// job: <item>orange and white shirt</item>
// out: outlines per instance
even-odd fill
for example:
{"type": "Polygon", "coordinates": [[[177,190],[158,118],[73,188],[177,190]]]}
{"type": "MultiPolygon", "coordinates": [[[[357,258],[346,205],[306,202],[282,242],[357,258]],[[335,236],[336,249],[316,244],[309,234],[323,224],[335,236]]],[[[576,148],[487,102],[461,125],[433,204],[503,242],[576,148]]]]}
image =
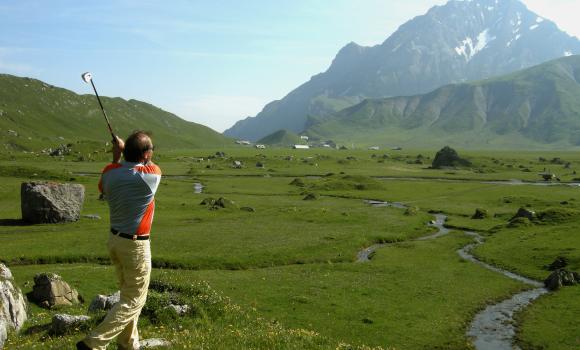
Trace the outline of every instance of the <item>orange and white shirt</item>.
{"type": "Polygon", "coordinates": [[[151,162],[145,164],[122,161],[121,163],[111,163],[104,168],[99,183],[99,189],[104,195],[109,204],[111,228],[124,233],[134,235],[149,235],[153,219],[155,207],[154,196],[158,188],[161,178],[161,171],[159,167],[151,162]]]}

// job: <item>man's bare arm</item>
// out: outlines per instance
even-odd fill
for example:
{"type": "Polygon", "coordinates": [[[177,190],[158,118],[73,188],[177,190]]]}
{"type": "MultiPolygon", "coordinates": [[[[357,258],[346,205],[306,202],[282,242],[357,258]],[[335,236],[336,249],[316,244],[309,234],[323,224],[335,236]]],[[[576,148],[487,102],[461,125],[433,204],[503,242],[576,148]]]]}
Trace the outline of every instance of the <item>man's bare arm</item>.
{"type": "Polygon", "coordinates": [[[115,139],[113,143],[113,163],[119,163],[121,159],[124,148],[125,147],[124,142],[122,139],[115,135],[115,139]]]}

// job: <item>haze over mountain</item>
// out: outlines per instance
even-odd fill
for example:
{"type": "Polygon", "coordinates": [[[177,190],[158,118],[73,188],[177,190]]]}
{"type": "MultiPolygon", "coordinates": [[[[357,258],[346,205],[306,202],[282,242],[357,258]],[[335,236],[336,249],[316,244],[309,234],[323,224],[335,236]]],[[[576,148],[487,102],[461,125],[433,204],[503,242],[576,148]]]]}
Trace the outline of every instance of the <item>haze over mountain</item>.
{"type": "MultiPolygon", "coordinates": [[[[6,149],[37,150],[81,140],[91,140],[103,143],[110,140],[107,127],[94,95],[79,95],[71,91],[53,86],[38,80],[4,74],[0,74],[0,142],[6,149]]],[[[157,147],[166,148],[185,148],[215,146],[232,144],[232,140],[207,127],[184,120],[175,115],[144,102],[119,98],[101,97],[114,130],[120,137],[127,137],[133,130],[140,129],[151,130],[157,147]]]]}
{"type": "Polygon", "coordinates": [[[240,121],[223,133],[229,136],[256,140],[277,130],[284,129],[299,132],[335,112],[369,98],[422,94],[447,84],[494,77],[538,64],[556,58],[580,53],[580,41],[562,31],[552,22],[528,10],[524,4],[517,0],[468,0],[464,1],[449,1],[446,5],[433,7],[425,15],[419,16],[402,25],[397,31],[381,44],[373,47],[364,47],[352,42],[341,49],[326,72],[316,75],[280,100],[269,103],[257,116],[240,121]]]}
{"type": "Polygon", "coordinates": [[[310,137],[368,144],[418,146],[446,145],[483,148],[487,147],[534,148],[556,147],[563,148],[580,146],[580,60],[580,56],[571,56],[558,59],[502,77],[475,82],[447,85],[426,94],[407,97],[395,97],[379,99],[369,99],[339,112],[316,125],[311,126],[306,132],[310,137]]]}

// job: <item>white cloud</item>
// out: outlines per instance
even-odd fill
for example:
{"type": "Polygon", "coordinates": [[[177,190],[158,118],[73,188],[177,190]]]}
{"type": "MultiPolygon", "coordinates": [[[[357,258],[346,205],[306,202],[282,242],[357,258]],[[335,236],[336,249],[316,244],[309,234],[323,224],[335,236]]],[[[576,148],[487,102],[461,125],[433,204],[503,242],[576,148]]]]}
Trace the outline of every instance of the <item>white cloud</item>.
{"type": "Polygon", "coordinates": [[[179,116],[187,120],[202,124],[220,132],[232,126],[235,122],[248,116],[255,116],[263,107],[267,103],[271,101],[271,98],[264,97],[264,98],[252,96],[212,95],[201,95],[185,101],[170,109],[179,116]]]}

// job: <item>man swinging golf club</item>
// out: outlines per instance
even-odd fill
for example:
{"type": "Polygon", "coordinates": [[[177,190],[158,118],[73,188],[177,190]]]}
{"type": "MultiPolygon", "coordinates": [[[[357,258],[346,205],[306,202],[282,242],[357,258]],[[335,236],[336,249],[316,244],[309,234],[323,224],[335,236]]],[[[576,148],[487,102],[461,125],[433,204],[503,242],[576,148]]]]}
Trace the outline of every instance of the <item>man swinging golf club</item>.
{"type": "Polygon", "coordinates": [[[139,349],[139,337],[137,328],[138,318],[146,301],[151,269],[151,257],[149,236],[154,214],[154,197],[161,179],[161,169],[151,162],[154,148],[149,134],[142,131],[133,132],[124,142],[114,134],[108,122],[113,141],[113,161],[103,169],[98,189],[104,194],[110,209],[110,233],[107,246],[112,263],[115,267],[120,287],[120,301],[114,305],[103,321],[82,340],[76,344],[77,349],[93,349],[104,350],[116,336],[118,348],[130,350],[139,349]]]}

